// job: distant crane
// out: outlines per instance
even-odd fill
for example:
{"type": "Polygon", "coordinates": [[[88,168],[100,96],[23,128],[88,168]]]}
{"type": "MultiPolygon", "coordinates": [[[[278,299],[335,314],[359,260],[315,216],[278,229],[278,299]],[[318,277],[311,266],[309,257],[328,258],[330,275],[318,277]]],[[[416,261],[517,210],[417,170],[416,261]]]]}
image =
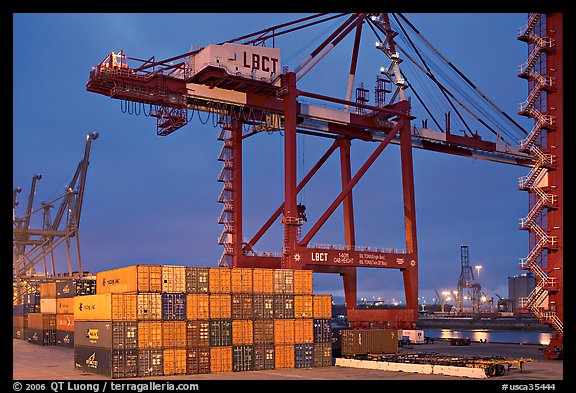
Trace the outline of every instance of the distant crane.
{"type": "Polygon", "coordinates": [[[480,283],[475,280],[472,266],[470,265],[469,254],[469,247],[466,245],[461,245],[461,271],[457,286],[456,307],[456,311],[460,313],[463,312],[463,297],[464,289],[472,289],[470,296],[472,303],[472,312],[475,313],[479,311],[481,292],[481,288],[480,283]]]}

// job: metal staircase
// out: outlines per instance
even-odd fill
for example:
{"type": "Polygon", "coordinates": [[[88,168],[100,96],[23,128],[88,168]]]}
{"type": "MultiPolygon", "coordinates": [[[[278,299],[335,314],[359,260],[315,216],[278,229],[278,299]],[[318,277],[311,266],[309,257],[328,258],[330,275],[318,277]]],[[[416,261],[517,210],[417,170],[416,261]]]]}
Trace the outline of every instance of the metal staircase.
{"type": "Polygon", "coordinates": [[[223,189],[219,197],[218,202],[223,204],[223,209],[219,217],[218,223],[223,225],[223,230],[218,239],[218,244],[223,245],[224,249],[218,263],[219,267],[232,267],[233,248],[232,237],[234,229],[234,221],[233,176],[234,160],[232,148],[232,134],[231,129],[224,124],[218,137],[219,140],[224,142],[223,146],[219,155],[218,160],[224,163],[223,167],[219,176],[218,181],[223,183],[223,189]]]}

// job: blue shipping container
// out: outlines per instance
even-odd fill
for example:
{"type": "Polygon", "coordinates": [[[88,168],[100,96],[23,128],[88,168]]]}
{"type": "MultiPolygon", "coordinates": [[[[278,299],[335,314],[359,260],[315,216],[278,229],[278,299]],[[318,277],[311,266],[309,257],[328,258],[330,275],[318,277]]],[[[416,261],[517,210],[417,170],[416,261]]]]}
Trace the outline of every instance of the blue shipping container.
{"type": "Polygon", "coordinates": [[[330,319],[314,319],[314,329],[313,327],[314,335],[314,342],[319,343],[332,342],[332,336],[330,323],[330,319]]]}
{"type": "Polygon", "coordinates": [[[294,349],[295,353],[294,360],[295,368],[307,368],[314,367],[314,353],[313,344],[296,344],[294,349]]]}
{"type": "Polygon", "coordinates": [[[28,293],[24,295],[23,302],[24,305],[39,305],[40,303],[40,293],[38,292],[34,292],[32,293],[28,293]]]}
{"type": "Polygon", "coordinates": [[[23,304],[13,305],[13,316],[22,316],[26,315],[30,313],[36,313],[40,312],[40,307],[39,303],[37,304],[23,304]]]}
{"type": "Polygon", "coordinates": [[[186,293],[162,293],[162,320],[186,320],[186,293]]]}

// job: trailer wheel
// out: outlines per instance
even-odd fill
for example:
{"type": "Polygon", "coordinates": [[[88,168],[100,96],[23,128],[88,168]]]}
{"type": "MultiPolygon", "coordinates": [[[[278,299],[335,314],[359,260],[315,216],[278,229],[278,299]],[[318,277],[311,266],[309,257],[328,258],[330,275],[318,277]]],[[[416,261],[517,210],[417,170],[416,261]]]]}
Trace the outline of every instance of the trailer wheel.
{"type": "Polygon", "coordinates": [[[506,370],[505,371],[505,366],[502,364],[496,364],[496,375],[498,376],[502,376],[504,375],[506,370]]]}
{"type": "Polygon", "coordinates": [[[485,372],[487,376],[492,377],[496,375],[496,370],[497,372],[495,365],[491,364],[492,365],[489,365],[485,372]]]}

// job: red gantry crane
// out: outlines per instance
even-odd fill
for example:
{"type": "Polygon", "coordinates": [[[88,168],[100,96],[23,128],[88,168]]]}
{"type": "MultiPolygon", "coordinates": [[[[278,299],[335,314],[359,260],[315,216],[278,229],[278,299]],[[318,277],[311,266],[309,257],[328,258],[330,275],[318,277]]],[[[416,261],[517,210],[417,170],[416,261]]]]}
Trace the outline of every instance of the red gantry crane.
{"type": "Polygon", "coordinates": [[[321,13],[294,20],[217,44],[212,44],[164,60],[131,58],[122,51],[111,53],[91,71],[86,87],[88,91],[121,100],[122,111],[156,117],[157,135],[167,136],[186,125],[197,111],[209,114],[214,124],[222,128],[217,138],[224,143],[218,159],[224,163],[218,180],[224,185],[218,200],[224,206],[218,222],[224,226],[219,242],[224,248],[219,266],[308,269],[318,272],[340,274],[343,279],[348,319],[352,328],[387,328],[414,329],[418,316],[418,265],[412,148],[416,148],[528,167],[534,166],[534,157],[516,148],[517,141],[528,134],[523,128],[498,107],[433,46],[403,14],[379,13],[325,14],[321,13]],[[353,189],[385,149],[392,144],[399,145],[401,169],[404,227],[405,243],[403,248],[382,248],[359,246],[356,242],[353,189]],[[265,132],[281,132],[284,140],[284,201],[254,235],[245,243],[243,230],[243,198],[242,185],[243,145],[253,136],[265,132]],[[404,309],[357,310],[357,290],[356,271],[361,267],[396,269],[402,273],[406,303],[404,309]],[[340,98],[298,89],[298,82],[350,34],[353,38],[345,96],[340,98]],[[298,204],[297,196],[336,150],[340,158],[341,191],[315,223],[308,223],[304,205],[298,204]],[[292,70],[283,65],[280,50],[275,43],[286,34],[313,27],[329,21],[336,27],[325,31],[324,40],[292,70]],[[376,46],[371,48],[382,53],[387,66],[380,67],[374,94],[374,103],[370,105],[368,91],[362,83],[355,89],[361,38],[367,32],[376,38],[376,46]],[[405,60],[415,70],[424,74],[450,106],[442,125],[403,70],[405,60]],[[308,172],[298,181],[297,134],[329,139],[334,141],[308,172]],[[345,244],[315,244],[311,241],[341,204],[343,208],[345,244]],[[284,228],[280,253],[257,252],[255,245],[279,218],[284,228]],[[351,141],[372,142],[377,146],[356,173],[351,172],[351,141]],[[436,130],[428,128],[426,119],[420,128],[412,125],[412,101],[406,94],[411,92],[436,126],[436,130]],[[496,141],[489,141],[471,127],[471,121],[479,124],[483,133],[489,132],[496,141]],[[458,116],[454,120],[465,127],[458,136],[451,127],[451,114],[458,116]],[[464,85],[457,85],[442,78],[450,71],[464,85]],[[470,102],[473,96],[487,106],[482,109],[470,102]],[[441,69],[429,60],[434,57],[447,69],[441,69]]]}

